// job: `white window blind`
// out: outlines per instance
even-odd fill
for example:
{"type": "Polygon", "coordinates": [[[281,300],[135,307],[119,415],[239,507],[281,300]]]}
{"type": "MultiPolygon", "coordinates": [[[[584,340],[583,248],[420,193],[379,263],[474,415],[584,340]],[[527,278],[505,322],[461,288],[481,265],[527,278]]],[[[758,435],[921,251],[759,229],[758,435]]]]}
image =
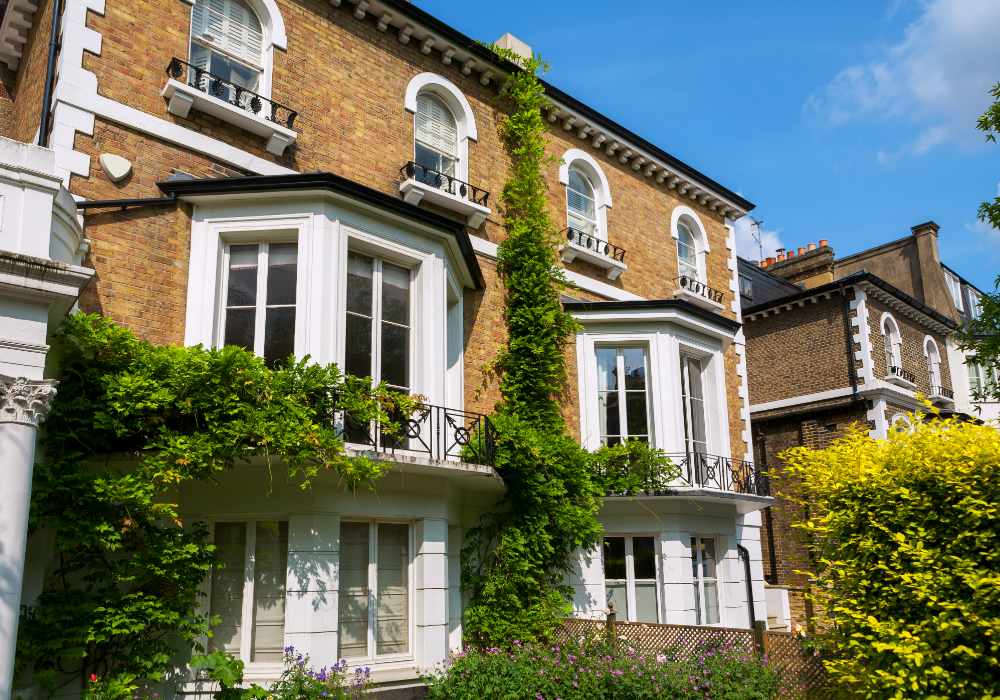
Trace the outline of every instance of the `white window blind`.
{"type": "Polygon", "coordinates": [[[417,99],[418,111],[416,121],[416,136],[417,140],[447,156],[457,157],[457,129],[455,120],[449,109],[437,100],[427,95],[419,95],[417,99]]]}
{"type": "Polygon", "coordinates": [[[216,49],[220,50],[258,67],[262,66],[263,35],[260,22],[252,10],[242,0],[197,0],[192,12],[192,38],[216,49]]]}

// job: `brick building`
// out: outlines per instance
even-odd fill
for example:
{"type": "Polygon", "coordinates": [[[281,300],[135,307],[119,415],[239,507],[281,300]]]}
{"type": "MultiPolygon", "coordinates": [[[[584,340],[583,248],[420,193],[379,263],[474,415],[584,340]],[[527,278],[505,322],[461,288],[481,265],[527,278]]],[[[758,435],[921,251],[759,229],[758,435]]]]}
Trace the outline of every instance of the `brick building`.
{"type": "MultiPolygon", "coordinates": [[[[5,197],[41,177],[48,198],[33,205],[51,231],[41,247],[3,237],[4,263],[28,271],[47,265],[67,279],[58,302],[36,301],[28,334],[15,324],[0,325],[0,374],[26,378],[33,391],[48,392],[45,339],[77,296],[80,310],[105,315],[155,343],[246,346],[271,361],[305,355],[425,396],[430,407],[415,431],[480,426],[498,397],[485,372],[505,340],[495,255],[505,233],[495,207],[510,163],[497,129],[504,77],[518,68],[405,0],[40,0],[9,0],[0,28],[5,95],[0,95],[5,197]]],[[[627,620],[745,627],[765,600],[759,540],[761,509],[774,502],[753,468],[733,222],[752,208],[751,203],[548,83],[551,166],[547,172],[549,212],[562,231],[561,261],[574,288],[565,306],[581,323],[566,406],[571,431],[589,448],[635,436],[678,456],[684,478],[637,499],[607,497],[599,515],[607,534],[602,550],[580,554],[575,603],[579,615],[598,615],[610,600],[627,620]]],[[[506,485],[484,454],[478,465],[459,462],[456,449],[410,441],[402,451],[356,434],[349,443],[397,464],[374,496],[351,496],[321,478],[310,492],[269,482],[266,463],[239,466],[221,492],[198,484],[182,486],[178,498],[185,519],[206,519],[230,566],[206,578],[204,605],[224,618],[209,646],[242,657],[250,680],[274,679],[283,646],[292,644],[322,666],[342,657],[372,667],[379,682],[407,684],[462,642],[462,605],[458,577],[462,532],[499,499],[506,485]],[[254,562],[267,549],[287,576],[264,576],[254,562]],[[396,582],[380,588],[378,571],[396,582]]],[[[42,587],[49,548],[34,539],[28,545],[22,601],[29,605],[42,587]]],[[[207,692],[182,659],[161,695],[200,696],[207,692]]],[[[27,313],[10,299],[29,296],[25,284],[0,288],[0,314],[11,320],[27,313]]],[[[507,34],[500,43],[522,51],[528,48],[507,34]]]]}
{"type": "MultiPolygon", "coordinates": [[[[747,349],[748,386],[755,457],[758,467],[777,475],[776,505],[765,510],[762,547],[767,588],[768,614],[774,624],[805,624],[814,613],[802,596],[808,577],[795,571],[810,571],[806,551],[790,524],[802,517],[792,502],[778,494],[795,492],[795,481],[784,474],[779,454],[790,447],[825,448],[854,424],[862,425],[875,440],[908,426],[907,412],[920,412],[922,397],[934,403],[942,415],[968,416],[968,378],[974,375],[955,348],[954,333],[963,318],[959,286],[946,277],[958,278],[939,262],[936,224],[915,226],[910,237],[838,260],[825,240],[758,263],[738,260],[747,349]]],[[[974,312],[976,291],[965,291],[965,309],[974,312]]]]}

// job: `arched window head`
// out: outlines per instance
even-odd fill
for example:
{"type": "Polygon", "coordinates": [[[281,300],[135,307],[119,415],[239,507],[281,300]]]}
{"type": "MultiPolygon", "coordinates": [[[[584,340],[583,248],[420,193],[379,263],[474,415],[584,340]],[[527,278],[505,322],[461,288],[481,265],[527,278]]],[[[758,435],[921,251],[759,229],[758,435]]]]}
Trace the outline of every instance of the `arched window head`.
{"type": "Polygon", "coordinates": [[[901,339],[898,328],[893,318],[889,314],[884,314],[882,322],[882,331],[887,371],[890,374],[897,374],[900,370],[902,365],[901,360],[901,339]]]}
{"type": "Polygon", "coordinates": [[[912,432],[912,425],[909,417],[905,414],[896,414],[892,419],[891,426],[891,430],[896,433],[901,434],[912,432]]]}
{"type": "Polygon", "coordinates": [[[699,280],[697,253],[695,236],[688,225],[684,221],[678,222],[678,235],[677,242],[678,264],[679,272],[681,276],[685,276],[693,280],[699,280]]]}
{"type": "Polygon", "coordinates": [[[940,355],[936,343],[931,337],[926,338],[924,347],[927,360],[929,382],[932,394],[939,394],[942,385],[940,371],[940,355]]]}
{"type": "MultiPolygon", "coordinates": [[[[190,63],[196,67],[221,78],[232,85],[255,92],[260,92],[261,75],[264,68],[264,41],[262,24],[256,14],[244,0],[196,0],[192,10],[190,63]]],[[[234,98],[233,89],[227,86],[221,98],[232,103],[234,98]]],[[[200,89],[206,89],[212,79],[202,73],[200,89]]],[[[199,74],[195,71],[189,71],[189,82],[194,84],[199,74]]],[[[251,99],[246,94],[240,97],[242,108],[242,101],[251,99]]]]}
{"type": "Polygon", "coordinates": [[[568,176],[569,180],[567,187],[567,225],[590,236],[595,236],[599,228],[597,224],[594,191],[594,187],[589,177],[577,168],[570,168],[568,176]]]}
{"type": "Polygon", "coordinates": [[[457,120],[449,107],[439,98],[428,93],[420,93],[417,98],[417,111],[415,115],[415,129],[414,160],[417,165],[453,177],[458,177],[458,164],[459,160],[457,120]]]}

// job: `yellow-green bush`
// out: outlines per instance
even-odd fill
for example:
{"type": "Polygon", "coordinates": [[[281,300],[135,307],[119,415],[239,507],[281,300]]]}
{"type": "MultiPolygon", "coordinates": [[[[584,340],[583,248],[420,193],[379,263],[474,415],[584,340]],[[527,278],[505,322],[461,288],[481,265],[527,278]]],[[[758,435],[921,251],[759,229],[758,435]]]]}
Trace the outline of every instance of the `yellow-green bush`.
{"type": "Polygon", "coordinates": [[[798,447],[782,454],[792,474],[802,480],[797,498],[810,517],[797,525],[812,552],[817,582],[812,593],[830,618],[831,657],[825,661],[832,677],[850,685],[861,698],[1000,698],[1000,433],[991,425],[962,424],[952,421],[920,422],[913,418],[913,429],[876,442],[859,428],[821,452],[798,447]]]}

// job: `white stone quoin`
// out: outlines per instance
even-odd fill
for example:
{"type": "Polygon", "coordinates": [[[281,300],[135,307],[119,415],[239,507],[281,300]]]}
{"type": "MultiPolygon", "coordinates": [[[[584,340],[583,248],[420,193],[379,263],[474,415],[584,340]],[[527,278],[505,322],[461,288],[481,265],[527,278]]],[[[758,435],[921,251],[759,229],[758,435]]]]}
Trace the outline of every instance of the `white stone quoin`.
{"type": "Polygon", "coordinates": [[[0,483],[3,487],[0,491],[0,700],[9,700],[13,678],[15,646],[21,597],[22,577],[24,567],[31,485],[37,426],[45,418],[56,390],[53,380],[31,380],[0,375],[0,483]]]}

